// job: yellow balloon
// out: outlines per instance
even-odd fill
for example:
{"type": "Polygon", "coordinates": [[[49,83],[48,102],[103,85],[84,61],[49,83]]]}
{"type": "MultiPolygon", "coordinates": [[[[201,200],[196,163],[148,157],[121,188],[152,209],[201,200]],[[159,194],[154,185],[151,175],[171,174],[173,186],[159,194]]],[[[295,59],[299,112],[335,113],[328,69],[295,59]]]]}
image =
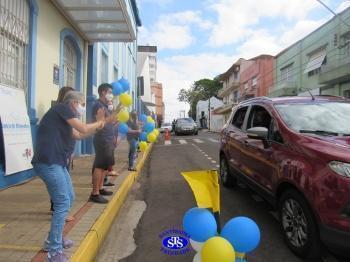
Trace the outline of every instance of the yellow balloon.
{"type": "Polygon", "coordinates": [[[155,142],[157,138],[156,134],[154,132],[150,132],[147,136],[147,141],[151,143],[155,142]]]}
{"type": "Polygon", "coordinates": [[[148,146],[147,142],[143,141],[142,140],[139,144],[140,150],[143,152],[146,150],[148,146]]]}
{"type": "Polygon", "coordinates": [[[156,135],[158,137],[160,133],[158,129],[154,129],[154,131],[153,131],[156,135]]]}
{"type": "Polygon", "coordinates": [[[125,110],[121,111],[120,111],[117,116],[117,119],[121,122],[127,122],[129,119],[129,112],[125,110]]]}
{"type": "Polygon", "coordinates": [[[132,99],[130,95],[126,93],[122,93],[119,97],[119,101],[120,101],[122,105],[127,107],[131,105],[132,103],[132,99]]]}
{"type": "Polygon", "coordinates": [[[147,122],[154,123],[155,122],[153,118],[151,116],[147,116],[147,122]]]}
{"type": "Polygon", "coordinates": [[[230,243],[225,239],[221,237],[213,237],[209,239],[204,243],[204,244],[201,251],[201,256],[202,262],[230,262],[235,261],[235,253],[234,249],[230,243]]]}

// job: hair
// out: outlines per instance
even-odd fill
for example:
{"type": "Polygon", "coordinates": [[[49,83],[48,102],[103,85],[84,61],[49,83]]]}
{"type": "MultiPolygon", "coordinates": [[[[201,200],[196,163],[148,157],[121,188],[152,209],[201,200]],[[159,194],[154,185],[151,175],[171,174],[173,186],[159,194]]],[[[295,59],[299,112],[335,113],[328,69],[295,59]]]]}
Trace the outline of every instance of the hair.
{"type": "Polygon", "coordinates": [[[101,96],[103,92],[108,91],[108,89],[112,89],[111,90],[113,89],[111,84],[107,83],[102,83],[98,88],[98,94],[101,96]]]}
{"type": "Polygon", "coordinates": [[[69,86],[66,86],[62,87],[59,91],[57,99],[57,103],[62,103],[65,96],[67,92],[72,91],[74,91],[74,88],[69,86]]]}
{"type": "Polygon", "coordinates": [[[78,101],[83,102],[85,99],[84,95],[83,94],[83,93],[76,91],[68,91],[65,95],[62,102],[68,104],[74,101],[78,101]]]}

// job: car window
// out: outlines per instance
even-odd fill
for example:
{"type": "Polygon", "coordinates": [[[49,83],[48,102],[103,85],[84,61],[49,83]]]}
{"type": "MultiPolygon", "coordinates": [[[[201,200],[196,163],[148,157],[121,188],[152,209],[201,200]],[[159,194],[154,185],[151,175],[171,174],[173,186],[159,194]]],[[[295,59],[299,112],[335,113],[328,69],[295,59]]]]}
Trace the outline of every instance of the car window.
{"type": "Polygon", "coordinates": [[[268,139],[269,141],[273,141],[278,143],[283,144],[284,142],[282,137],[274,120],[271,121],[270,129],[268,135],[268,139]]]}
{"type": "Polygon", "coordinates": [[[247,112],[248,107],[245,107],[238,109],[235,114],[232,121],[232,125],[240,129],[242,129],[243,124],[244,122],[245,116],[247,112]]]}
{"type": "Polygon", "coordinates": [[[192,123],[195,121],[191,118],[185,118],[181,119],[178,119],[178,123],[192,123]]]}
{"type": "Polygon", "coordinates": [[[271,121],[271,117],[269,113],[264,107],[260,106],[253,106],[248,119],[247,129],[255,127],[266,127],[264,128],[270,129],[271,121]]]}

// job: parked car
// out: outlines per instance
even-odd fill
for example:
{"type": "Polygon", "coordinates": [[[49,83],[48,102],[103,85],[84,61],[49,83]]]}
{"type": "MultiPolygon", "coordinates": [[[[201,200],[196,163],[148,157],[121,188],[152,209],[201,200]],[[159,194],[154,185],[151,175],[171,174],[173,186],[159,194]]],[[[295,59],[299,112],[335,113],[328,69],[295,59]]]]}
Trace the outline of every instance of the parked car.
{"type": "Polygon", "coordinates": [[[197,125],[192,118],[179,118],[176,120],[175,127],[175,131],[174,129],[175,135],[183,134],[187,134],[198,135],[198,127],[197,125]]]}
{"type": "Polygon", "coordinates": [[[297,255],[304,258],[320,258],[323,243],[331,250],[348,258],[350,254],[350,101],[344,98],[327,96],[308,97],[260,98],[251,99],[241,103],[233,109],[231,116],[221,132],[220,167],[220,173],[221,181],[224,186],[234,186],[238,180],[244,182],[257,192],[278,209],[281,229],[285,240],[290,249],[297,255]]]}
{"type": "Polygon", "coordinates": [[[161,129],[159,129],[161,133],[165,132],[166,128],[167,130],[168,128],[169,132],[172,132],[172,127],[171,123],[163,123],[160,128],[161,129]]]}

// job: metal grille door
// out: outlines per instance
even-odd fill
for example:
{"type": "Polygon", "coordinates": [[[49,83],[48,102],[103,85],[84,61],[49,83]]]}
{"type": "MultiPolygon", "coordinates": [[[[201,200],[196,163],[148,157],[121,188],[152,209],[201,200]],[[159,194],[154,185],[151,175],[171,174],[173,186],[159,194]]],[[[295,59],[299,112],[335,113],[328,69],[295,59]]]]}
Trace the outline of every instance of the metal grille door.
{"type": "Polygon", "coordinates": [[[11,87],[23,89],[27,95],[27,69],[28,64],[27,59],[27,53],[29,38],[29,19],[30,11],[27,0],[0,0],[0,84],[6,85],[11,87]]]}
{"type": "Polygon", "coordinates": [[[66,38],[64,41],[64,66],[63,64],[64,72],[64,86],[69,86],[74,88],[77,89],[76,83],[77,65],[77,56],[74,48],[70,40],[66,38]]]}

